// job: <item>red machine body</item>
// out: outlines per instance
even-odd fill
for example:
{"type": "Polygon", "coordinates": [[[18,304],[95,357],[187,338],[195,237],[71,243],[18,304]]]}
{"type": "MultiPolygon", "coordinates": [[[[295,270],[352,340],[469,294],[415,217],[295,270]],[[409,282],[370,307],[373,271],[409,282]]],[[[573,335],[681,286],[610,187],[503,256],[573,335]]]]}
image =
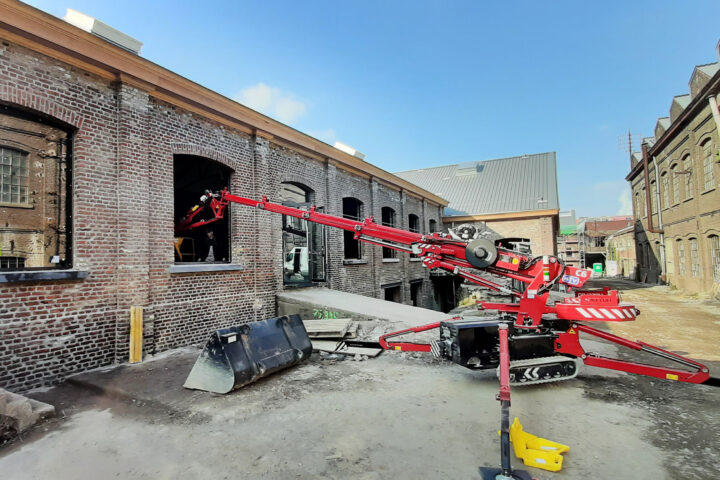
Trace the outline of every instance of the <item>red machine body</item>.
{"type": "MultiPolygon", "coordinates": [[[[716,384],[717,380],[711,379],[707,366],[681,356],[644,343],[631,341],[580,323],[634,321],[640,312],[632,304],[622,303],[618,291],[606,289],[591,291],[581,290],[591,275],[590,269],[581,269],[565,265],[562,260],[554,256],[532,257],[519,252],[499,247],[486,239],[475,239],[467,242],[453,239],[443,233],[421,234],[379,224],[371,217],[358,221],[318,212],[314,206],[306,210],[270,202],[266,197],[256,200],[231,194],[226,189],[216,193],[207,191],[200,201],[175,227],[176,234],[207,225],[222,218],[229,204],[236,203],[353,232],[356,240],[418,255],[426,268],[445,270],[481,286],[510,295],[516,300],[512,303],[478,302],[481,309],[498,311],[500,323],[509,323],[510,343],[533,345],[534,340],[541,339],[548,342],[557,358],[576,358],[588,365],[683,382],[716,384]],[[579,341],[579,332],[683,365],[687,370],[681,370],[605,357],[585,351],[579,341]],[[515,280],[524,285],[522,289],[510,289],[473,270],[515,280]],[[550,290],[557,285],[563,285],[567,291],[575,294],[555,303],[549,302],[550,290]]],[[[431,352],[433,344],[392,341],[395,337],[435,329],[461,319],[456,318],[387,334],[379,339],[383,349],[431,352]]],[[[522,364],[515,376],[517,381],[526,380],[526,384],[553,380],[533,378],[544,365],[530,347],[523,349],[518,363],[522,364]]],[[[493,360],[480,369],[499,364],[493,360]]],[[[549,374],[562,381],[562,375],[549,374]]],[[[495,352],[489,352],[490,357],[495,358],[495,352]]]]}

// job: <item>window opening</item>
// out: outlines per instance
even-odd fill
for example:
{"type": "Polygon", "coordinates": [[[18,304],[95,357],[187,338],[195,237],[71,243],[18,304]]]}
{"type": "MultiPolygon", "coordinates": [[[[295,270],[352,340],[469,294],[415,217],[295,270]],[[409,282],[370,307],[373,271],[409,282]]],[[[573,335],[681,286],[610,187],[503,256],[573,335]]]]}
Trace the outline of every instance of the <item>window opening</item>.
{"type": "MultiPolygon", "coordinates": [[[[230,186],[232,170],[216,161],[202,157],[189,155],[174,155],[174,215],[176,224],[198,203],[205,190],[218,191],[230,186]]],[[[208,225],[183,232],[174,238],[174,255],[176,263],[200,262],[211,263],[227,263],[231,261],[230,254],[230,221],[231,209],[227,207],[224,218],[208,225]]],[[[199,220],[212,218],[214,214],[208,209],[199,220]]]]}
{"type": "Polygon", "coordinates": [[[677,163],[671,167],[672,185],[674,186],[672,187],[673,193],[673,204],[679,203],[680,199],[680,186],[679,175],[677,172],[677,163]]]}
{"type": "Polygon", "coordinates": [[[401,285],[394,286],[384,287],[384,299],[387,301],[391,301],[397,303],[401,303],[401,285]]]}
{"type": "Polygon", "coordinates": [[[684,245],[683,241],[679,238],[676,242],[677,246],[678,264],[678,269],[681,276],[686,276],[686,267],[684,245]]]}
{"type": "Polygon", "coordinates": [[[430,219],[429,222],[429,233],[434,233],[438,231],[437,228],[437,221],[433,219],[430,219]]]}
{"type": "Polygon", "coordinates": [[[669,186],[669,181],[668,176],[666,172],[661,175],[662,187],[662,193],[663,203],[662,207],[667,209],[670,205],[669,186]]]}
{"type": "Polygon", "coordinates": [[[700,268],[699,261],[699,256],[697,240],[696,238],[689,239],[690,245],[691,268],[691,272],[693,277],[698,277],[700,268]]]}
{"type": "Polygon", "coordinates": [[[712,235],[708,237],[709,242],[710,254],[712,264],[713,274],[713,281],[716,283],[720,283],[720,236],[716,235],[712,235]]]}
{"type": "MultiPolygon", "coordinates": [[[[344,259],[362,259],[362,243],[354,238],[355,231],[343,231],[344,255],[344,259]]],[[[352,220],[361,221],[363,214],[363,204],[359,199],[351,197],[345,197],[343,200],[342,213],[344,218],[347,218],[352,220]]]]}
{"type": "MultiPolygon", "coordinates": [[[[396,227],[396,215],[395,210],[389,207],[382,207],[381,211],[381,215],[382,225],[392,227],[396,227]]],[[[382,247],[382,258],[387,259],[396,258],[397,254],[396,250],[386,247],[382,247]]]]}
{"type": "Polygon", "coordinates": [[[711,143],[709,139],[702,144],[703,152],[703,168],[704,188],[704,192],[711,189],[715,187],[714,175],[714,164],[711,143]]]}
{"type": "Polygon", "coordinates": [[[418,281],[410,284],[410,294],[413,307],[414,306],[419,306],[421,289],[422,289],[422,281],[418,281]]]}
{"type": "Polygon", "coordinates": [[[683,167],[686,172],[685,177],[685,200],[692,198],[693,194],[693,190],[692,187],[693,183],[692,170],[692,161],[690,155],[686,155],[683,160],[683,167]]]}
{"type": "Polygon", "coordinates": [[[55,124],[53,120],[37,114],[13,109],[7,106],[0,106],[0,217],[2,224],[0,235],[0,270],[58,269],[71,267],[71,190],[71,159],[72,135],[66,128],[55,124]]]}
{"type": "MultiPolygon", "coordinates": [[[[310,285],[315,281],[325,281],[325,231],[323,226],[303,219],[283,215],[282,219],[283,243],[283,281],[285,285],[305,286],[310,285]]],[[[292,206],[296,208],[309,209],[314,199],[314,191],[305,185],[292,182],[283,182],[281,185],[280,198],[283,205],[292,206]]],[[[321,212],[323,207],[317,207],[317,211],[321,212]]]]}

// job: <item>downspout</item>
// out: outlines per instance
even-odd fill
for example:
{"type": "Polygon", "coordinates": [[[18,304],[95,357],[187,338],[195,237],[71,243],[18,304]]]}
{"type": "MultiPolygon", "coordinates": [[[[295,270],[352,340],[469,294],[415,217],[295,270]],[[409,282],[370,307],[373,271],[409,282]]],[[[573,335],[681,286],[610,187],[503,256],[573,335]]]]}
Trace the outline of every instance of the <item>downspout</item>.
{"type": "Polygon", "coordinates": [[[708,98],[713,116],[718,134],[720,135],[720,110],[718,107],[717,99],[715,95],[710,95],[708,98]]]}

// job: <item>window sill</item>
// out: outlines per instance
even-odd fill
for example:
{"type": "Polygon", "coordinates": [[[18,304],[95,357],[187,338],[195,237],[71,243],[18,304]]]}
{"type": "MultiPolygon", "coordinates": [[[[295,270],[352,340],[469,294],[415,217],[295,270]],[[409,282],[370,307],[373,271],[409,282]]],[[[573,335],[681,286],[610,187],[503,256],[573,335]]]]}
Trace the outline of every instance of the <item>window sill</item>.
{"type": "Polygon", "coordinates": [[[368,263],[368,260],[362,259],[344,259],[343,261],[343,265],[363,265],[368,263]]]}
{"type": "Polygon", "coordinates": [[[411,262],[422,262],[423,259],[419,257],[412,257],[408,260],[411,262]]]}
{"type": "Polygon", "coordinates": [[[72,270],[39,270],[37,271],[12,271],[0,272],[0,283],[28,282],[41,281],[79,280],[86,279],[90,273],[86,271],[72,270]]]}
{"type": "Polygon", "coordinates": [[[35,208],[34,204],[24,204],[8,202],[0,202],[0,207],[3,207],[27,209],[33,209],[35,208]]]}
{"type": "Polygon", "coordinates": [[[170,273],[196,273],[213,272],[236,271],[240,271],[244,270],[244,266],[237,264],[231,264],[227,263],[223,264],[216,264],[197,262],[199,263],[187,264],[178,264],[170,266],[170,273]]]}
{"type": "Polygon", "coordinates": [[[399,263],[401,259],[397,258],[383,258],[382,261],[384,263],[399,263]]]}
{"type": "Polygon", "coordinates": [[[715,187],[711,188],[702,192],[701,195],[704,195],[711,192],[715,190],[715,187]]]}

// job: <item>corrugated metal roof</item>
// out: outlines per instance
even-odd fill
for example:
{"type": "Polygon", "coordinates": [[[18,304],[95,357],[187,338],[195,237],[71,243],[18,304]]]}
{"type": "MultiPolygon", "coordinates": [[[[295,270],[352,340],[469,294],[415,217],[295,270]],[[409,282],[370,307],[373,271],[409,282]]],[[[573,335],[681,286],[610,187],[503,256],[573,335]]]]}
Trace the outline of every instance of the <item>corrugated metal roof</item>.
{"type": "Polygon", "coordinates": [[[394,174],[449,201],[449,205],[445,210],[445,216],[492,214],[552,209],[559,209],[556,160],[556,152],[545,153],[474,162],[472,167],[465,163],[399,172],[394,174]]]}

